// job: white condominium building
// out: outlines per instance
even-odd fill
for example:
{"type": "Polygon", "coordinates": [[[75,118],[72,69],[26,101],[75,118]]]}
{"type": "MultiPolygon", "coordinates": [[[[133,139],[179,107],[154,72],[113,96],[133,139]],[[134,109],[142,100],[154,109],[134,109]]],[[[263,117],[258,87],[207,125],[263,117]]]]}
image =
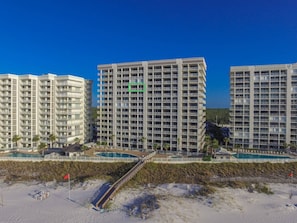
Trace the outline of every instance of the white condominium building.
{"type": "Polygon", "coordinates": [[[79,77],[69,75],[61,76],[50,74],[39,76],[27,75],[0,74],[0,143],[1,149],[22,148],[32,148],[37,146],[37,144],[42,143],[49,145],[53,143],[55,147],[62,147],[73,143],[79,139],[81,143],[92,139],[90,125],[91,97],[92,92],[91,89],[92,82],[79,77]],[[13,138],[17,136],[21,139],[17,142],[13,138]],[[50,138],[51,135],[56,137],[50,138]]]}
{"type": "Polygon", "coordinates": [[[297,144],[297,63],[293,64],[268,65],[260,66],[235,66],[230,69],[231,106],[230,110],[231,142],[234,146],[238,146],[246,148],[269,149],[278,149],[283,148],[287,144],[297,144]]]}
{"type": "Polygon", "coordinates": [[[161,150],[192,152],[196,153],[204,147],[205,124],[205,103],[206,81],[206,64],[204,58],[189,58],[185,59],[178,59],[136,62],[104,65],[98,65],[98,114],[99,118],[98,141],[111,147],[136,150],[156,149],[161,150]]]}

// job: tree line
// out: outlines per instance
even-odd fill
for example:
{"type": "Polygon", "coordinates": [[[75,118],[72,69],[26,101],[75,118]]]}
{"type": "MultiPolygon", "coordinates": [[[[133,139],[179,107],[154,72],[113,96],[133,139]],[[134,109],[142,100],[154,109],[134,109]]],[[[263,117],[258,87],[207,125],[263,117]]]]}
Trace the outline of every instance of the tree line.
{"type": "Polygon", "coordinates": [[[206,109],[206,120],[210,122],[215,123],[219,125],[225,124],[229,124],[229,109],[225,108],[221,109],[206,109]]]}

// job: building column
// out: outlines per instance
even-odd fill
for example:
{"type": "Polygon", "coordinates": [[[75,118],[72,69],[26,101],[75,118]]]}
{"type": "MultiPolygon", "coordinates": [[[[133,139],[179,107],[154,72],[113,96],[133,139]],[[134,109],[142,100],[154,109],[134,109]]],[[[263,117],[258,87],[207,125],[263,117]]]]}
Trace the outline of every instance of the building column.
{"type": "Polygon", "coordinates": [[[182,84],[183,78],[182,80],[183,70],[183,63],[182,59],[177,59],[176,62],[178,66],[178,101],[177,118],[177,141],[178,145],[177,146],[177,150],[180,151],[182,150],[182,141],[183,143],[182,134],[182,84]]]}
{"type": "Polygon", "coordinates": [[[287,89],[286,96],[286,134],[286,143],[289,144],[291,143],[291,102],[292,84],[292,80],[291,75],[293,70],[292,69],[292,65],[288,65],[287,70],[287,74],[286,91],[287,89]]]}
{"type": "Polygon", "coordinates": [[[148,81],[148,62],[144,62],[142,63],[143,69],[143,81],[144,85],[143,100],[143,141],[142,139],[143,145],[143,149],[146,150],[147,150],[147,141],[148,139],[147,132],[148,124],[147,126],[148,120],[147,122],[148,114],[147,108],[148,102],[148,95],[147,91],[148,81]]]}
{"type": "Polygon", "coordinates": [[[112,112],[113,117],[112,124],[112,144],[115,149],[116,147],[117,131],[116,127],[117,119],[117,64],[112,64],[113,76],[113,80],[112,78],[113,84],[113,90],[112,107],[113,105],[112,112]]]}
{"type": "Polygon", "coordinates": [[[250,95],[249,102],[249,107],[250,105],[249,112],[249,148],[253,148],[254,132],[254,68],[252,65],[250,68],[249,66],[250,76],[250,88],[249,97],[250,95]]]}

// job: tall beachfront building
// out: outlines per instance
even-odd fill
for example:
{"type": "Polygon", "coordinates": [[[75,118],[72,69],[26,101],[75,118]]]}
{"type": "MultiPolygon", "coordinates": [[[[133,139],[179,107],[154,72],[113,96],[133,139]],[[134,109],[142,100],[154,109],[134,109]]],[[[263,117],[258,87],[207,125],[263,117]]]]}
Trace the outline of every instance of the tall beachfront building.
{"type": "Polygon", "coordinates": [[[235,66],[230,69],[231,106],[230,110],[231,142],[234,146],[239,146],[245,148],[268,149],[278,149],[283,148],[287,144],[297,144],[297,63],[293,64],[268,65],[260,66],[235,66]]]}
{"type": "Polygon", "coordinates": [[[177,59],[136,62],[102,65],[98,65],[98,115],[99,119],[98,126],[98,141],[111,147],[124,149],[139,150],[155,149],[176,151],[193,152],[197,152],[203,148],[205,131],[205,110],[206,76],[206,64],[204,58],[189,58],[185,59],[177,59]]]}
{"type": "Polygon", "coordinates": [[[73,143],[80,138],[80,142],[87,142],[92,138],[90,126],[91,94],[92,81],[78,77],[69,75],[61,76],[50,74],[40,76],[32,75],[24,75],[2,74],[0,76],[0,145],[2,149],[9,149],[17,147],[26,148],[35,148],[37,143],[44,143],[48,145],[52,143],[50,135],[55,136],[54,146],[58,147],[62,147],[73,143]],[[16,135],[21,139],[16,143],[13,139],[16,135]],[[40,139],[38,142],[33,138],[38,135],[40,139]]]}

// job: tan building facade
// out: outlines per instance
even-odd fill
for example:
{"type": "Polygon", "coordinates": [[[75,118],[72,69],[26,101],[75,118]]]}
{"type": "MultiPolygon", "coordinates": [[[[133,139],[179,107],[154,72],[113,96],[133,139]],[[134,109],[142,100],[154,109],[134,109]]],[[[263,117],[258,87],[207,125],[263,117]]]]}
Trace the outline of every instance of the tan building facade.
{"type": "Polygon", "coordinates": [[[268,149],[279,149],[284,148],[286,144],[297,144],[297,63],[293,64],[283,64],[255,66],[233,66],[230,70],[230,86],[231,108],[230,106],[231,143],[235,146],[239,146],[245,148],[268,149]]]}
{"type": "Polygon", "coordinates": [[[98,115],[99,119],[98,124],[98,141],[111,147],[136,150],[143,150],[152,149],[191,152],[196,153],[203,148],[205,131],[205,110],[206,76],[206,64],[204,58],[189,58],[185,59],[179,59],[135,62],[127,63],[100,65],[98,67],[98,115]]]}
{"type": "Polygon", "coordinates": [[[68,75],[61,76],[50,74],[40,76],[32,75],[24,75],[0,74],[0,141],[1,149],[24,148],[36,148],[38,143],[44,143],[48,145],[52,143],[57,147],[62,147],[71,144],[80,138],[80,142],[88,142],[91,138],[90,122],[91,102],[91,90],[92,82],[79,77],[68,75]],[[50,135],[55,135],[55,142],[50,142],[50,135]],[[21,139],[16,142],[12,139],[17,135],[21,139]],[[39,137],[38,141],[33,140],[35,136],[39,137]]]}

